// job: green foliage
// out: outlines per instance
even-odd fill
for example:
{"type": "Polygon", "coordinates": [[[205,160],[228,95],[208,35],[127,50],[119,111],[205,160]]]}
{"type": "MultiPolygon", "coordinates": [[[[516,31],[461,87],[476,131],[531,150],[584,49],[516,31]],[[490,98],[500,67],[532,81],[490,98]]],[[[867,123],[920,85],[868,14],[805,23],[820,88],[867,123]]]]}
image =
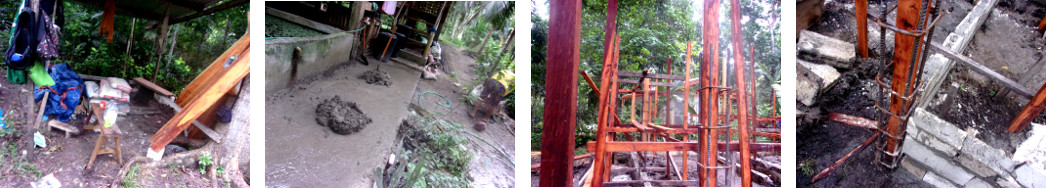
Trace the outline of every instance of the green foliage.
{"type": "Polygon", "coordinates": [[[140,171],[139,169],[139,165],[133,165],[126,175],[122,178],[121,182],[121,186],[123,187],[134,188],[141,187],[141,186],[138,181],[140,171]]]}
{"type": "MultiPolygon", "coordinates": [[[[61,57],[57,62],[67,63],[78,73],[82,74],[128,78],[140,77],[152,79],[158,62],[160,62],[158,78],[152,82],[177,93],[201,71],[247,31],[247,12],[249,6],[245,5],[214,13],[210,15],[171,25],[169,35],[163,46],[166,50],[162,51],[157,47],[159,36],[155,20],[135,19],[124,14],[117,14],[114,21],[115,34],[111,43],[107,43],[104,37],[97,34],[103,11],[100,7],[75,1],[64,1],[65,11],[65,23],[59,43],[61,57]],[[168,55],[172,43],[174,43],[173,55],[168,55]],[[128,41],[133,39],[133,43],[128,46],[128,41]]],[[[18,10],[18,2],[0,4],[0,27],[1,49],[6,49],[13,17],[18,10]]]]}
{"type": "Polygon", "coordinates": [[[198,167],[201,174],[206,174],[206,170],[208,166],[212,165],[215,163],[212,161],[213,157],[212,156],[208,154],[205,154],[198,157],[198,167]]]}
{"type": "Polygon", "coordinates": [[[814,175],[815,172],[816,174],[816,169],[815,171],[816,166],[815,161],[812,159],[806,159],[800,164],[800,168],[806,176],[810,176],[814,175]]]}

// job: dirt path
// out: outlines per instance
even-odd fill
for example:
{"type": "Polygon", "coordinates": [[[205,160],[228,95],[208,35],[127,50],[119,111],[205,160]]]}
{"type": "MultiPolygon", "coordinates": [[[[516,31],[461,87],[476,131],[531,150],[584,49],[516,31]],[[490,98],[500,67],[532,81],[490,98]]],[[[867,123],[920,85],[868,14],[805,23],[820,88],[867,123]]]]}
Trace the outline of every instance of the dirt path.
{"type": "Polygon", "coordinates": [[[425,94],[418,105],[438,118],[462,124],[466,130],[479,136],[482,140],[469,136],[470,142],[469,149],[474,152],[474,158],[469,165],[470,173],[473,181],[472,185],[476,187],[514,187],[514,165],[503,157],[502,151],[510,157],[514,157],[514,134],[510,128],[514,126],[513,120],[494,118],[493,123],[489,123],[483,132],[471,128],[477,121],[467,115],[472,109],[471,105],[464,103],[464,92],[461,88],[466,87],[473,83],[476,78],[476,74],[474,70],[475,60],[465,54],[465,52],[449,44],[443,44],[443,57],[454,74],[441,72],[440,77],[436,80],[423,80],[418,83],[411,102],[418,104],[418,95],[424,92],[435,92],[447,98],[451,103],[451,109],[438,105],[444,103],[444,99],[430,93],[425,94]],[[483,141],[496,145],[496,149],[483,141]]]}

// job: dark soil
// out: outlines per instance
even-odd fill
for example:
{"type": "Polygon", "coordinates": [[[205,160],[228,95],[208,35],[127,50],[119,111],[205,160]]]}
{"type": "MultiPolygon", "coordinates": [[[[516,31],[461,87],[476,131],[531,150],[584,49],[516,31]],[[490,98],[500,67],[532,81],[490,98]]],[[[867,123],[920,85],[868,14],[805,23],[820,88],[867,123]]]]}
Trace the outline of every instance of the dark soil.
{"type": "Polygon", "coordinates": [[[392,82],[388,73],[380,70],[380,64],[377,69],[368,71],[359,76],[358,78],[364,80],[369,84],[381,85],[387,87],[391,86],[392,82]]]}
{"type": "Polygon", "coordinates": [[[327,99],[317,105],[316,112],[316,120],[318,124],[329,127],[335,134],[346,135],[357,132],[363,128],[368,124],[372,122],[372,120],[364,114],[354,102],[343,101],[337,96],[332,97],[334,98],[327,99]]]}

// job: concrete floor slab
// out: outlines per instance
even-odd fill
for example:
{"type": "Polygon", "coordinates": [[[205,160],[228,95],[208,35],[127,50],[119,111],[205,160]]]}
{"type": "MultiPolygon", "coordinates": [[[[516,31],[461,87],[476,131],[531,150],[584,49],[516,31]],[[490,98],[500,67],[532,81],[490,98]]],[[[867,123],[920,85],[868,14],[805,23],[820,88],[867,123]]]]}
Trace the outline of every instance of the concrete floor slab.
{"type": "Polygon", "coordinates": [[[267,185],[273,187],[288,187],[292,185],[298,187],[372,187],[374,169],[383,166],[395,144],[394,139],[398,125],[408,114],[408,107],[411,97],[422,73],[395,63],[377,63],[373,58],[370,66],[357,65],[343,68],[315,81],[296,85],[267,96],[266,103],[266,145],[266,177],[267,185]],[[359,132],[349,135],[337,135],[316,123],[314,109],[322,100],[338,95],[343,100],[356,102],[364,113],[374,121],[359,132]],[[379,64],[382,70],[389,73],[393,83],[390,87],[370,85],[355,77],[363,72],[374,69],[379,64]]]}

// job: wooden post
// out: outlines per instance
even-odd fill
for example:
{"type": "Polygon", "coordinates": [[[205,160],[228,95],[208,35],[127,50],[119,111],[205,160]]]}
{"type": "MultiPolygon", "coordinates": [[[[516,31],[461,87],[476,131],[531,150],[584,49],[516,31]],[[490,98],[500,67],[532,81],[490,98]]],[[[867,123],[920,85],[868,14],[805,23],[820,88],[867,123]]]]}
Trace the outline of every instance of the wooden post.
{"type": "MultiPolygon", "coordinates": [[[[157,44],[157,58],[156,63],[154,69],[154,75],[150,81],[157,83],[162,83],[157,80],[158,74],[160,70],[160,66],[162,58],[162,52],[165,51],[164,46],[164,42],[167,36],[168,28],[169,15],[166,15],[158,28],[160,34],[157,39],[158,40],[157,44]]],[[[165,14],[169,14],[169,7],[168,7],[165,14]]]]}
{"type": "MultiPolygon", "coordinates": [[[[691,116],[688,109],[691,104],[689,103],[690,95],[690,84],[686,84],[690,79],[691,60],[691,56],[692,42],[688,41],[686,50],[685,59],[684,79],[685,79],[683,87],[684,87],[684,94],[683,98],[684,102],[683,131],[687,129],[689,125],[689,120],[691,116]]],[[[682,162],[682,173],[680,179],[683,180],[687,180],[688,174],[687,170],[688,166],[687,162],[687,158],[689,151],[683,151],[682,154],[683,159],[682,162]]],[[[690,135],[688,134],[684,134],[682,142],[688,142],[690,135]]],[[[702,67],[703,70],[705,67],[702,67]]]]}
{"type": "MultiPolygon", "coordinates": [[[[704,8],[705,12],[703,24],[703,50],[701,66],[701,88],[707,88],[717,81],[717,76],[713,74],[718,74],[718,47],[719,43],[718,39],[719,31],[718,25],[719,11],[719,0],[704,1],[704,8]]],[[[716,101],[713,97],[718,93],[715,89],[700,89],[701,106],[700,111],[701,126],[715,126],[718,113],[716,101]]],[[[709,157],[707,151],[711,151],[713,147],[708,147],[712,141],[709,135],[714,135],[714,131],[709,129],[705,129],[700,139],[699,158],[702,164],[710,165],[716,162],[708,159],[715,157],[709,157]]],[[[709,179],[714,179],[716,175],[712,174],[710,170],[700,169],[699,174],[700,185],[705,186],[715,186],[714,182],[710,182],[709,179]]],[[[684,165],[684,181],[686,176],[686,165],[684,165]]],[[[686,159],[686,153],[682,156],[686,159]]]]}
{"type": "MultiPolygon", "coordinates": [[[[544,117],[541,141],[541,164],[543,168],[539,169],[539,186],[572,186],[573,167],[572,160],[574,152],[575,126],[576,122],[577,76],[580,51],[580,35],[581,1],[551,1],[550,6],[550,14],[549,27],[558,31],[549,32],[548,59],[546,69],[546,91],[544,117]]],[[[601,175],[597,173],[593,175],[594,182],[601,175]]],[[[601,154],[595,153],[596,158],[602,158],[601,154]]]]}
{"type": "Polygon", "coordinates": [[[855,7],[857,30],[858,54],[863,58],[868,58],[869,56],[868,42],[867,17],[867,8],[868,4],[867,0],[854,0],[855,7]]]}
{"type": "Polygon", "coordinates": [[[749,111],[747,90],[745,78],[745,62],[743,56],[743,43],[741,23],[740,4],[739,0],[731,0],[731,16],[732,38],[735,74],[736,81],[738,92],[738,122],[740,150],[741,182],[743,187],[752,187],[751,176],[751,170],[749,144],[748,125],[749,111]]]}
{"type": "Polygon", "coordinates": [[[1011,123],[1008,129],[1009,132],[1014,133],[1024,130],[1026,126],[1046,108],[1046,84],[1044,84],[1037,93],[1032,99],[1021,111],[1017,116],[1011,123]]]}
{"type": "Polygon", "coordinates": [[[1040,31],[1046,29],[1046,17],[1044,17],[1042,21],[1041,20],[1038,26],[1038,28],[1040,31]]]}
{"type": "MultiPolygon", "coordinates": [[[[921,41],[923,37],[917,37],[898,33],[895,37],[895,47],[893,60],[894,68],[892,72],[891,86],[890,89],[902,95],[908,95],[915,91],[913,82],[916,72],[911,70],[919,70],[921,68],[917,58],[923,50],[925,43],[921,41]]],[[[924,25],[918,25],[921,12],[920,8],[923,7],[921,0],[901,0],[898,4],[896,22],[897,27],[904,30],[923,30],[926,23],[924,19],[924,25]]],[[[899,154],[899,138],[893,138],[903,136],[902,119],[890,115],[887,126],[885,130],[890,135],[887,135],[885,150],[886,153],[882,161],[889,166],[895,164],[896,154],[899,154]]],[[[912,101],[903,99],[899,96],[895,95],[890,95],[889,99],[890,103],[889,112],[898,115],[906,115],[912,101]]]]}

